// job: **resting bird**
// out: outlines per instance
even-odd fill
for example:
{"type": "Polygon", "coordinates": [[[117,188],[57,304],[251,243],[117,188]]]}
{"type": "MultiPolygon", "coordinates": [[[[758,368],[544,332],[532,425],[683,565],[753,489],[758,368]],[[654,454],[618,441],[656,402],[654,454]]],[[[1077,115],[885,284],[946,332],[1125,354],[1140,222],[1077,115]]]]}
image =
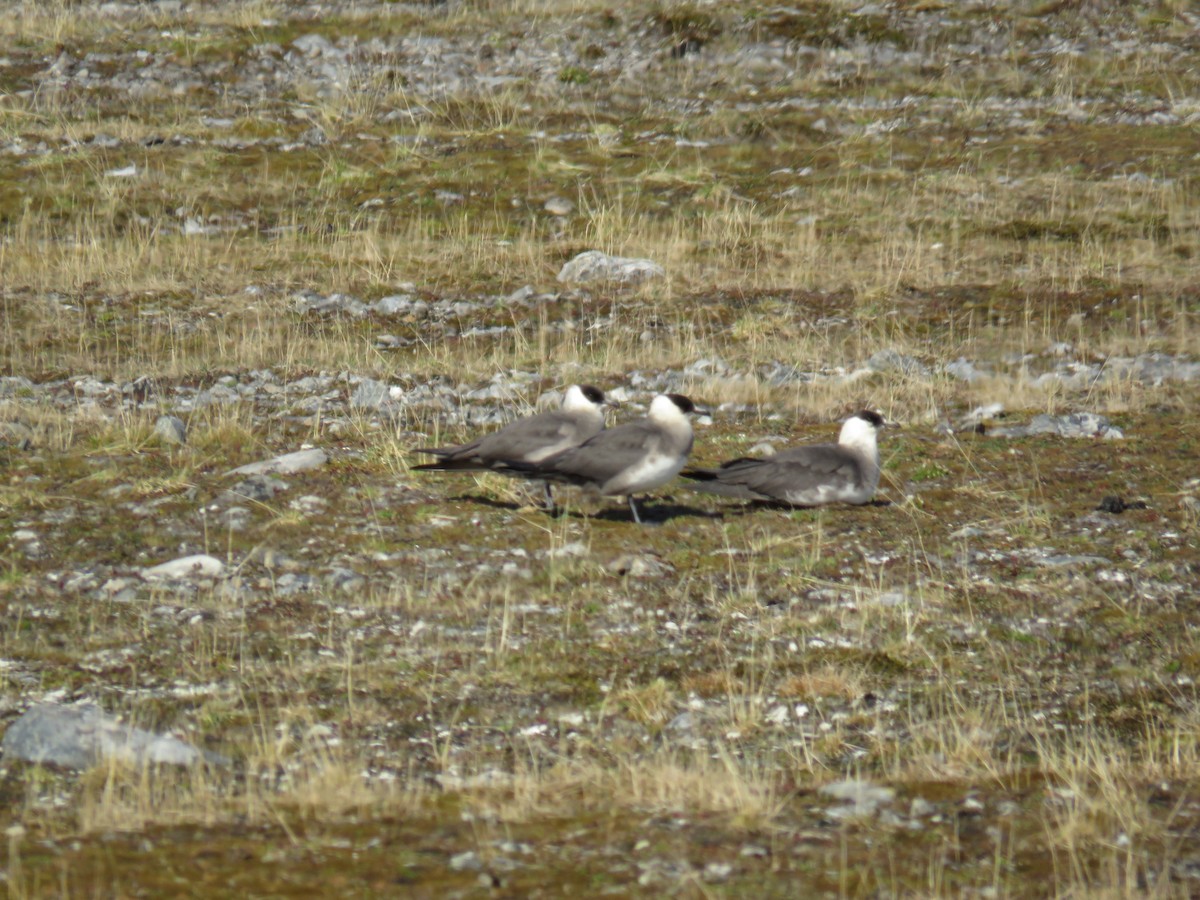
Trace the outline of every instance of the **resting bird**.
{"type": "Polygon", "coordinates": [[[514,474],[588,488],[606,496],[626,496],[634,522],[642,523],[635,496],[663,485],[681,471],[693,446],[693,433],[688,413],[703,412],[687,397],[677,394],[660,394],[654,398],[645,418],[602,431],[581,444],[537,463],[509,462],[514,474]]]}
{"type": "MultiPolygon", "coordinates": [[[[577,446],[604,430],[604,407],[612,405],[598,388],[590,385],[572,385],[566,391],[559,409],[540,413],[513,421],[499,430],[481,436],[465,444],[440,448],[420,448],[413,452],[436,456],[438,461],[411,467],[415,470],[454,471],[497,471],[512,475],[511,464],[536,464],[564,451],[577,446]]],[[[555,508],[550,486],[545,484],[545,496],[548,510],[555,508]]]]}
{"type": "Polygon", "coordinates": [[[805,507],[833,503],[865,504],[872,499],[878,486],[881,471],[877,435],[879,430],[892,424],[875,411],[864,410],[849,417],[843,424],[837,444],[818,444],[789,448],[765,459],[741,458],[724,462],[716,469],[690,469],[681,474],[693,482],[687,486],[698,491],[751,500],[776,502],[805,507]]]}

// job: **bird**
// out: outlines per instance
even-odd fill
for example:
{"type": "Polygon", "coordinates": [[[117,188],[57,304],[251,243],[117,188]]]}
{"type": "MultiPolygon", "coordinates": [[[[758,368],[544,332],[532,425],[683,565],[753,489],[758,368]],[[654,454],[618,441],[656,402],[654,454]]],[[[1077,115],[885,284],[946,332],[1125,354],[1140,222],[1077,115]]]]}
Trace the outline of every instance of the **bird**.
{"type": "Polygon", "coordinates": [[[726,461],[716,468],[694,468],[683,471],[683,477],[692,481],[687,487],[698,491],[751,500],[782,503],[800,507],[809,507],[838,502],[861,505],[871,501],[877,489],[881,471],[877,435],[881,429],[893,425],[874,410],[863,410],[850,416],[843,424],[836,444],[816,444],[789,448],[764,459],[745,457],[726,461]]]}
{"type": "MultiPolygon", "coordinates": [[[[460,445],[436,448],[418,448],[413,452],[438,457],[435,462],[414,466],[413,470],[454,471],[496,471],[512,474],[512,464],[534,465],[580,444],[602,431],[605,426],[605,408],[616,404],[608,400],[600,389],[591,385],[571,385],[564,394],[560,408],[515,420],[502,428],[460,445]]],[[[546,508],[555,509],[550,485],[545,484],[546,508]]]]}
{"type": "Polygon", "coordinates": [[[642,524],[635,495],[662,486],[678,474],[685,464],[694,442],[694,434],[687,414],[707,412],[685,396],[673,392],[654,396],[645,418],[603,430],[579,445],[536,463],[510,462],[514,473],[551,482],[570,484],[594,490],[604,496],[626,496],[633,521],[642,524]]]}

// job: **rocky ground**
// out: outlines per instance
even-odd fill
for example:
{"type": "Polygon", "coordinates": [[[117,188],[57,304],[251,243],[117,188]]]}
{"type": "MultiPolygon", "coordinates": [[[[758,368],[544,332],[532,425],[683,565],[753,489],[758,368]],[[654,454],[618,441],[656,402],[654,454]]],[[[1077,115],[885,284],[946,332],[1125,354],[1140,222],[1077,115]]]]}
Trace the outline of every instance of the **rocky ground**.
{"type": "Polygon", "coordinates": [[[810,4],[798,7],[463,4],[187,4],[28,5],[1,27],[0,76],[0,710],[6,882],[14,897],[56,894],[301,896],[318,883],[348,895],[762,895],[1192,896],[1200,874],[1196,693],[1200,534],[1195,180],[1200,21],[1186,4],[810,4]],[[651,499],[645,528],[622,505],[563,491],[566,512],[551,518],[522,487],[498,478],[411,472],[412,449],[492,429],[580,382],[598,383],[634,419],[657,391],[682,391],[713,408],[697,425],[697,464],[835,436],[838,417],[869,403],[905,425],[883,439],[884,481],[874,506],[795,510],[739,505],[670,485],[651,499]],[[570,261],[594,249],[650,260],[628,278],[570,261]],[[79,753],[37,766],[29,736],[53,726],[79,753]],[[77,710],[61,721],[21,719],[49,702],[77,710]]]}

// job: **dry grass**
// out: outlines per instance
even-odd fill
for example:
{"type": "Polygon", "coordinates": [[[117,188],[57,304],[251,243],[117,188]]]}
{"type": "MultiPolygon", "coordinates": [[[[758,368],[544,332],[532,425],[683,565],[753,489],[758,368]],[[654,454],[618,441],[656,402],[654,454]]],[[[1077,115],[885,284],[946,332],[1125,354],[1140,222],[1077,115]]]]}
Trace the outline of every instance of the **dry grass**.
{"type": "Polygon", "coordinates": [[[1057,361],[1195,352],[1196,180],[1190,168],[1196,68],[1165,56],[1193,24],[1187,5],[1004,4],[986,13],[1009,47],[963,67],[948,49],[983,34],[977,12],[931,3],[875,14],[832,1],[789,12],[666,2],[644,10],[580,0],[350,8],[302,20],[290,4],[134,5],[115,22],[86,2],[16,3],[0,29],[15,62],[0,74],[0,143],[45,148],[0,157],[0,375],[60,383],[52,396],[5,385],[0,410],[0,698],[7,720],[33,698],[92,699],[150,729],[174,729],[236,757],[235,767],[174,771],[103,764],[81,775],[6,763],[0,778],[10,896],[239,891],[253,897],[319,881],[346,893],[534,891],[552,882],[580,892],[861,896],[1189,896],[1197,823],[1195,561],[1194,384],[1110,378],[1084,388],[1040,376],[1057,361]],[[360,376],[408,386],[445,376],[460,390],[512,371],[534,375],[506,406],[513,416],[531,411],[538,391],[581,381],[614,388],[663,371],[684,372],[679,388],[723,410],[698,434],[696,460],[730,459],[769,434],[774,443],[832,439],[840,416],[868,404],[907,426],[884,441],[886,508],[757,511],[668,490],[661,526],[636,530],[607,504],[566,493],[568,512],[554,520],[529,507],[524,487],[492,475],[443,478],[410,471],[411,450],[475,432],[437,408],[406,407],[391,419],[344,405],[360,376]],[[404,57],[347,64],[340,89],[309,75],[252,103],[227,79],[256,45],[311,34],[466,41],[481,72],[552,35],[563,65],[486,90],[425,93],[396,74],[404,57]],[[216,91],[129,95],[28,80],[39,60],[123,52],[130,33],[156,60],[218,72],[216,91]],[[1130,435],[1121,445],[940,435],[930,426],[994,401],[1019,414],[1086,410],[1112,415],[1130,435]],[[268,501],[246,501],[247,527],[223,518],[232,467],[308,442],[332,451],[335,462],[268,501]],[[268,369],[280,385],[325,372],[334,399],[319,408],[255,397],[172,410],[180,391],[268,369]],[[404,317],[299,315],[292,304],[299,290],[471,302],[470,313],[404,317]],[[568,290],[554,280],[565,259],[587,248],[657,260],[669,276],[641,287],[568,290]],[[141,568],[194,551],[220,556],[233,574],[212,584],[143,586],[141,568]],[[820,786],[859,777],[897,791],[878,812],[840,821],[820,786]],[[162,389],[148,405],[88,392],[87,375],[118,384],[147,375],[162,389]],[[786,42],[783,68],[758,70],[739,55],[750,40],[786,42]],[[1091,43],[1108,33],[1134,35],[1126,53],[1107,40],[1079,54],[1045,50],[1051,33],[1091,43]],[[1149,509],[1106,520],[1093,507],[1107,493],[1152,499],[1149,509]],[[188,444],[164,446],[152,429],[162,411],[187,419],[188,444]],[[890,347],[929,372],[867,371],[863,361],[890,347]],[[919,47],[929,65],[875,64],[862,52],[919,47]],[[665,575],[616,575],[626,555],[649,554],[665,575]],[[634,90],[616,47],[649,47],[634,90]],[[968,384],[941,370],[960,356],[992,372],[968,384]],[[525,284],[555,297],[527,308],[504,299],[525,284]],[[1152,96],[1175,123],[1133,122],[1152,96]],[[686,36],[705,40],[699,61],[670,57],[686,36]],[[559,222],[541,208],[554,195],[577,205],[559,222]],[[1094,561],[1039,566],[1040,551],[1094,561]],[[194,868],[240,882],[181,879],[194,868]],[[384,331],[413,343],[379,350],[384,331]]]}

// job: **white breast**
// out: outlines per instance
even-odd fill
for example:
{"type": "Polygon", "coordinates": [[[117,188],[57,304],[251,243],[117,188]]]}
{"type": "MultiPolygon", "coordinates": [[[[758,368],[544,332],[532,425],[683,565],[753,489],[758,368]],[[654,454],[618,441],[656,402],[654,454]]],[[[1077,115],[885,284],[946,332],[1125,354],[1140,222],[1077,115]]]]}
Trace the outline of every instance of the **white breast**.
{"type": "Polygon", "coordinates": [[[613,495],[636,494],[654,489],[668,482],[681,471],[686,461],[683,456],[656,454],[647,456],[635,465],[628,468],[607,481],[601,488],[602,494],[613,495]]]}

